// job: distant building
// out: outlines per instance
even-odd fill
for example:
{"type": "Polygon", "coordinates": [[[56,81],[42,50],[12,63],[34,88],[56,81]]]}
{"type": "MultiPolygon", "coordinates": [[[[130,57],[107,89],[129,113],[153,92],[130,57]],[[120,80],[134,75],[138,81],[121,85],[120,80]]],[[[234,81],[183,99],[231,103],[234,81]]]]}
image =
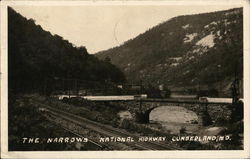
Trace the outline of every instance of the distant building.
{"type": "Polygon", "coordinates": [[[131,88],[133,90],[137,90],[141,89],[141,86],[137,85],[132,85],[131,88]]]}
{"type": "Polygon", "coordinates": [[[118,88],[122,89],[123,87],[123,85],[117,85],[117,89],[118,88]]]}
{"type": "Polygon", "coordinates": [[[162,85],[159,85],[159,90],[163,91],[164,89],[164,84],[160,84],[162,85]]]}
{"type": "Polygon", "coordinates": [[[124,87],[124,89],[135,90],[140,90],[141,88],[141,86],[139,85],[128,84],[124,85],[123,89],[124,87]]]}

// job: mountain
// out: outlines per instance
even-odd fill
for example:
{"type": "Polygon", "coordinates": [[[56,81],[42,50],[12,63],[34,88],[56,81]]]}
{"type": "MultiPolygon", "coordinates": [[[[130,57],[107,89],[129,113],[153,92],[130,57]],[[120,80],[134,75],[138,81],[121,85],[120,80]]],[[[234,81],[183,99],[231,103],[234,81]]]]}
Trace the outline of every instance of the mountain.
{"type": "Polygon", "coordinates": [[[49,32],[42,29],[41,26],[35,24],[33,19],[27,19],[13,10],[12,8],[8,8],[8,70],[9,90],[19,93],[26,92],[33,92],[51,89],[57,84],[62,83],[60,87],[64,86],[68,88],[72,87],[74,81],[78,80],[78,84],[84,84],[90,86],[97,83],[103,83],[107,81],[114,83],[120,83],[125,81],[125,77],[122,72],[108,61],[104,61],[98,60],[95,56],[88,54],[86,47],[75,47],[69,42],[58,35],[53,35],[49,32]],[[81,79],[82,83],[79,82],[81,79]],[[71,82],[69,82],[70,78],[71,82]]]}
{"type": "Polygon", "coordinates": [[[110,59],[112,63],[121,69],[125,74],[129,82],[139,82],[141,79],[144,85],[159,85],[164,84],[164,86],[172,89],[187,88],[193,88],[216,89],[222,91],[227,91],[236,74],[238,78],[242,79],[243,75],[243,8],[230,9],[230,10],[194,15],[186,15],[175,17],[156,26],[141,34],[133,39],[126,41],[123,45],[100,52],[94,55],[100,59],[110,59]]]}

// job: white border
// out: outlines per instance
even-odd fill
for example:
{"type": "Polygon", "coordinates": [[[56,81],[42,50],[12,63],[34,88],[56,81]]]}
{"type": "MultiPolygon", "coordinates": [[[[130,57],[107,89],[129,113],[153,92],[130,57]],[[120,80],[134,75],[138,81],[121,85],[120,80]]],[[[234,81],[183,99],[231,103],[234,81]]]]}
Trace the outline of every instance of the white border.
{"type": "Polygon", "coordinates": [[[249,124],[250,118],[250,109],[248,104],[250,103],[250,96],[249,91],[250,85],[249,81],[250,77],[250,71],[249,73],[250,63],[247,61],[250,61],[250,46],[249,48],[250,40],[250,9],[249,11],[250,1],[244,0],[235,1],[231,0],[224,0],[216,1],[212,0],[200,1],[187,1],[179,0],[161,1],[156,1],[59,1],[2,1],[1,4],[1,66],[1,139],[1,157],[4,158],[216,158],[250,158],[249,144],[250,138],[249,134],[250,130],[249,124]],[[195,5],[203,5],[207,6],[212,5],[238,5],[238,4],[243,6],[244,20],[244,150],[232,150],[228,151],[222,150],[217,151],[215,150],[206,151],[202,150],[172,151],[86,151],[82,152],[76,151],[49,151],[51,152],[39,151],[28,152],[22,151],[17,151],[7,152],[8,143],[7,128],[8,115],[7,108],[8,98],[7,63],[7,6],[12,5],[47,5],[51,6],[62,5],[123,5],[195,5]]]}

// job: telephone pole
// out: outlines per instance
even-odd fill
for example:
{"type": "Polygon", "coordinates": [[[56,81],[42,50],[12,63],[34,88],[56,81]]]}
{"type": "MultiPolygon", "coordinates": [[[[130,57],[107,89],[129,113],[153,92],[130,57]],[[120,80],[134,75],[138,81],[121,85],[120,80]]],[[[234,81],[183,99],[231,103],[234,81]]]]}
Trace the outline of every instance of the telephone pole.
{"type": "Polygon", "coordinates": [[[140,102],[139,104],[140,108],[140,113],[142,110],[142,80],[140,78],[140,100],[139,98],[140,102]]]}

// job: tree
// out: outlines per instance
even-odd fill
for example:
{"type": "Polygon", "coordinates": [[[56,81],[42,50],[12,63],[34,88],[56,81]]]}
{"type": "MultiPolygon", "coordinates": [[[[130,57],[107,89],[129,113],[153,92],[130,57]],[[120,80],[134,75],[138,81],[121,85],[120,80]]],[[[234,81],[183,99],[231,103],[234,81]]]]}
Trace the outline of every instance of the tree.
{"type": "Polygon", "coordinates": [[[110,63],[111,62],[111,58],[108,56],[107,57],[106,56],[104,60],[106,63],[110,63]]]}

